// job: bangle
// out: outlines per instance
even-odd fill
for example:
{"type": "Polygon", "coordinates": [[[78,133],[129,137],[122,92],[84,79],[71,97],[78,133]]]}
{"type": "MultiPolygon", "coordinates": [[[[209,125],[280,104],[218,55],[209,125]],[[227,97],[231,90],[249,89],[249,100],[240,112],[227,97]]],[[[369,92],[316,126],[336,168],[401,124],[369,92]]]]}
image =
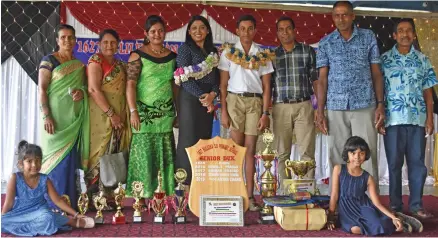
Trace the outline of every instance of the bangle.
{"type": "Polygon", "coordinates": [[[384,104],[384,101],[379,101],[378,99],[377,104],[384,104]]]}
{"type": "Polygon", "coordinates": [[[49,117],[50,117],[50,114],[44,114],[44,115],[42,119],[44,120],[49,117]]]}
{"type": "Polygon", "coordinates": [[[106,115],[112,108],[110,105],[107,111],[105,111],[106,115]]]}
{"type": "Polygon", "coordinates": [[[74,216],[73,217],[75,220],[79,214],[79,212],[76,212],[74,216]]]}
{"type": "Polygon", "coordinates": [[[263,114],[269,116],[270,114],[270,112],[268,111],[264,111],[263,114]]]}
{"type": "Polygon", "coordinates": [[[139,110],[136,109],[130,109],[130,113],[132,114],[134,112],[139,110]]]}

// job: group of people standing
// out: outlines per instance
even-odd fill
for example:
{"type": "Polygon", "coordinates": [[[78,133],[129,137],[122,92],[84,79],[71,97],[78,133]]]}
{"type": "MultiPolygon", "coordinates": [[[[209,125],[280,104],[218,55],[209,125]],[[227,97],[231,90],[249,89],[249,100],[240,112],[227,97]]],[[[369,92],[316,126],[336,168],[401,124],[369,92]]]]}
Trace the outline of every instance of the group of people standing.
{"type": "MultiPolygon", "coordinates": [[[[218,53],[213,44],[212,30],[207,19],[201,16],[193,16],[188,24],[185,42],[176,54],[163,46],[166,32],[164,20],[158,16],[149,16],[145,25],[145,39],[142,47],[132,52],[127,63],[115,59],[120,39],[116,31],[109,29],[104,30],[99,34],[100,52],[90,57],[87,67],[74,57],[75,29],[68,25],[60,25],[57,32],[58,51],[43,58],[39,69],[39,91],[43,121],[42,144],[43,155],[41,172],[48,175],[57,193],[68,195],[73,202],[77,200],[76,169],[83,168],[88,191],[105,191],[110,198],[111,192],[100,181],[99,158],[105,154],[130,150],[127,180],[127,195],[131,194],[132,181],[144,182],[144,198],[151,198],[157,185],[157,173],[161,171],[165,191],[169,196],[174,192],[174,168],[184,168],[188,173],[187,185],[191,182],[191,167],[185,148],[192,146],[200,139],[211,139],[215,97],[221,97],[221,125],[230,129],[231,138],[238,144],[247,148],[244,169],[246,178],[253,178],[255,171],[254,157],[258,135],[270,125],[270,107],[272,103],[273,126],[279,158],[279,180],[285,179],[285,161],[290,158],[293,133],[303,160],[315,160],[315,126],[329,136],[330,160],[332,166],[348,163],[346,167],[337,167],[335,176],[354,174],[363,162],[370,179],[378,180],[377,159],[377,132],[384,134],[385,148],[389,164],[391,209],[395,212],[401,212],[401,171],[404,155],[408,163],[411,213],[420,218],[428,218],[432,215],[424,210],[421,201],[426,174],[424,163],[425,135],[433,134],[432,89],[438,82],[428,59],[412,46],[416,28],[410,20],[402,20],[395,25],[393,35],[398,43],[381,57],[373,31],[356,27],[353,22],[355,16],[351,3],[342,1],[333,5],[332,16],[337,29],[320,41],[317,55],[312,47],[295,41],[295,24],[291,17],[281,16],[276,23],[277,35],[282,44],[273,51],[260,48],[252,41],[257,31],[255,18],[249,14],[238,18],[236,32],[240,40],[234,44],[225,44],[217,66],[211,67],[211,56],[218,53]],[[362,137],[369,148],[365,153],[354,156],[356,149],[345,150],[344,143],[353,135],[362,137]],[[174,147],[173,126],[179,126],[178,149],[174,147]],[[178,69],[186,80],[174,82],[174,73],[178,69]],[[315,94],[317,98],[317,109],[312,106],[311,97],[315,94]],[[361,160],[353,168],[350,163],[357,158],[361,160]],[[197,74],[183,69],[196,69],[197,74]]],[[[369,232],[365,228],[371,225],[365,221],[360,224],[345,224],[341,227],[349,232],[371,235],[387,234],[388,230],[369,232]]],[[[261,210],[253,197],[254,180],[246,179],[251,211],[261,210]]],[[[361,197],[370,183],[368,177],[357,180],[349,178],[349,184],[361,183],[361,197]]],[[[344,191],[339,200],[348,199],[356,203],[355,196],[344,191]]],[[[338,184],[333,189],[332,193],[339,194],[338,184]]],[[[394,220],[394,225],[399,229],[399,223],[394,220]]]]}

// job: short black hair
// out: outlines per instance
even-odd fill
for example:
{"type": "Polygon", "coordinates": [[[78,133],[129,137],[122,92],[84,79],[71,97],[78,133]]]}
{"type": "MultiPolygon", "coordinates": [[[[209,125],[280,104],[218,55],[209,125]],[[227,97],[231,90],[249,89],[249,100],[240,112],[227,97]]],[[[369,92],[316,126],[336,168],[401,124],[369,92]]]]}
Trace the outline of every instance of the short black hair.
{"type": "Polygon", "coordinates": [[[277,31],[278,29],[278,25],[280,21],[289,21],[291,24],[294,30],[295,28],[295,24],[292,18],[288,16],[282,16],[277,20],[276,25],[277,31]]]}
{"type": "Polygon", "coordinates": [[[339,5],[346,5],[352,12],[354,8],[352,3],[349,1],[338,1],[333,4],[333,9],[334,9],[339,5]]]}
{"type": "Polygon", "coordinates": [[[21,141],[20,141],[17,147],[18,162],[19,161],[23,161],[24,160],[29,156],[33,156],[38,157],[42,159],[42,148],[37,145],[28,143],[27,141],[23,140],[21,141]]]}
{"type": "Polygon", "coordinates": [[[59,31],[64,30],[64,29],[71,30],[73,34],[74,37],[75,35],[75,30],[73,26],[66,24],[60,24],[59,26],[58,24],[56,31],[57,33],[56,38],[60,37],[59,36],[59,31]]]}
{"type": "Polygon", "coordinates": [[[397,29],[399,24],[405,22],[406,22],[410,23],[413,29],[414,34],[416,32],[415,25],[414,21],[410,18],[403,18],[398,21],[397,22],[394,26],[393,29],[393,33],[397,33],[397,29]]]}
{"type": "Polygon", "coordinates": [[[237,28],[239,28],[240,23],[243,21],[251,21],[254,25],[254,29],[256,26],[256,19],[254,18],[255,17],[249,14],[244,15],[240,16],[238,20],[237,21],[237,28]]]}
{"type": "Polygon", "coordinates": [[[118,33],[113,29],[104,29],[104,30],[100,32],[99,37],[99,41],[102,41],[103,37],[107,34],[109,34],[113,36],[117,40],[115,41],[120,42],[120,38],[118,33]]]}
{"type": "Polygon", "coordinates": [[[351,136],[346,142],[344,146],[344,149],[342,153],[342,159],[346,162],[348,162],[348,153],[356,151],[358,149],[365,152],[365,160],[368,160],[370,157],[370,149],[366,141],[362,138],[358,136],[351,136]]]}

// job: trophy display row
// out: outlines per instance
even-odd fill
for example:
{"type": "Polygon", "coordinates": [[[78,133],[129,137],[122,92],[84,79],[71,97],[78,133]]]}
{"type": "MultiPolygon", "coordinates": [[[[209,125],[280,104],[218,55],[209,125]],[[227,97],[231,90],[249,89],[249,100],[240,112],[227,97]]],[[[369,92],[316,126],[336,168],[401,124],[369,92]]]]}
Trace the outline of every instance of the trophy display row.
{"type": "MultiPolygon", "coordinates": [[[[175,190],[175,194],[171,199],[171,204],[175,211],[175,215],[173,217],[173,222],[177,224],[182,224],[186,223],[186,208],[188,201],[188,194],[186,191],[184,183],[187,177],[187,172],[183,169],[179,168],[174,175],[177,183],[175,190]]],[[[153,222],[163,224],[165,220],[165,216],[168,209],[168,200],[162,184],[162,176],[160,170],[158,173],[158,184],[157,188],[154,192],[153,197],[149,202],[149,210],[153,210],[155,214],[153,222]]],[[[143,183],[135,180],[132,184],[132,194],[135,200],[133,207],[134,211],[133,216],[133,223],[139,223],[143,221],[142,214],[142,206],[139,202],[143,195],[143,183]]],[[[116,212],[112,218],[112,224],[125,224],[126,222],[125,216],[122,212],[123,205],[123,201],[126,195],[125,190],[120,182],[114,192],[115,201],[117,208],[116,212]]],[[[95,224],[104,224],[104,217],[102,212],[107,205],[107,202],[103,191],[100,191],[98,195],[93,198],[93,203],[96,209],[95,224]]],[[[84,215],[88,210],[89,201],[87,193],[82,193],[78,200],[78,204],[79,214],[84,215]]]]}

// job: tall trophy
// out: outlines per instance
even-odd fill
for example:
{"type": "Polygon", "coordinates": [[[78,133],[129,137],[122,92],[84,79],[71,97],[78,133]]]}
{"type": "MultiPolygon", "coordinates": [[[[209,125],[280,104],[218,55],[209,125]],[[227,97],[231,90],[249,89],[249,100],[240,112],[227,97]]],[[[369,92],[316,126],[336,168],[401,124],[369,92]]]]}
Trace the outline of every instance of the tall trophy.
{"type": "Polygon", "coordinates": [[[81,215],[85,215],[85,214],[88,210],[89,202],[88,195],[85,193],[81,193],[81,194],[78,200],[77,204],[79,211],[79,212],[81,215]]]}
{"type": "Polygon", "coordinates": [[[102,212],[102,211],[107,205],[106,199],[104,196],[104,192],[102,191],[100,191],[98,195],[93,198],[93,202],[96,209],[97,210],[95,218],[94,217],[95,224],[104,224],[104,218],[102,212]]]}
{"type": "Polygon", "coordinates": [[[154,219],[154,223],[157,223],[164,224],[165,219],[165,213],[167,208],[166,199],[166,194],[162,186],[162,178],[161,171],[158,171],[158,184],[157,188],[154,192],[153,198],[149,205],[153,210],[155,214],[154,219]]]}
{"type": "Polygon", "coordinates": [[[187,176],[187,172],[184,169],[180,168],[176,170],[174,177],[177,183],[177,185],[175,189],[175,194],[173,199],[172,200],[172,205],[176,213],[175,214],[173,220],[175,224],[182,224],[186,223],[187,219],[186,218],[186,208],[188,201],[188,197],[186,196],[185,185],[182,183],[186,180],[187,176]]]}
{"type": "Polygon", "coordinates": [[[142,222],[142,212],[141,214],[142,205],[140,205],[140,201],[141,197],[143,194],[143,189],[144,187],[142,182],[138,181],[134,181],[132,184],[132,193],[135,200],[135,203],[133,204],[134,212],[133,217],[133,221],[134,223],[138,223],[142,222]]]}
{"type": "Polygon", "coordinates": [[[122,186],[122,183],[119,182],[118,186],[114,191],[115,198],[115,202],[117,206],[117,212],[113,215],[112,224],[125,224],[126,222],[125,217],[121,210],[123,205],[123,201],[125,197],[125,191],[122,186]]]}
{"type": "Polygon", "coordinates": [[[314,195],[317,191],[316,186],[316,179],[305,179],[303,178],[308,172],[316,167],[315,160],[303,161],[295,161],[287,160],[285,163],[285,168],[287,176],[289,176],[289,171],[292,171],[299,179],[288,179],[283,182],[285,188],[288,188],[288,193],[304,192],[308,192],[314,195]]]}
{"type": "MultiPolygon", "coordinates": [[[[263,151],[258,153],[258,157],[262,159],[265,169],[262,175],[258,177],[256,176],[256,187],[259,192],[262,196],[264,198],[276,196],[277,184],[277,179],[275,175],[273,175],[271,171],[272,163],[276,158],[274,150],[270,147],[274,140],[274,136],[269,129],[265,129],[262,137],[264,144],[265,142],[266,147],[263,151]]],[[[275,222],[273,211],[273,208],[265,203],[264,204],[260,213],[260,222],[263,224],[274,224],[275,222]]]]}

